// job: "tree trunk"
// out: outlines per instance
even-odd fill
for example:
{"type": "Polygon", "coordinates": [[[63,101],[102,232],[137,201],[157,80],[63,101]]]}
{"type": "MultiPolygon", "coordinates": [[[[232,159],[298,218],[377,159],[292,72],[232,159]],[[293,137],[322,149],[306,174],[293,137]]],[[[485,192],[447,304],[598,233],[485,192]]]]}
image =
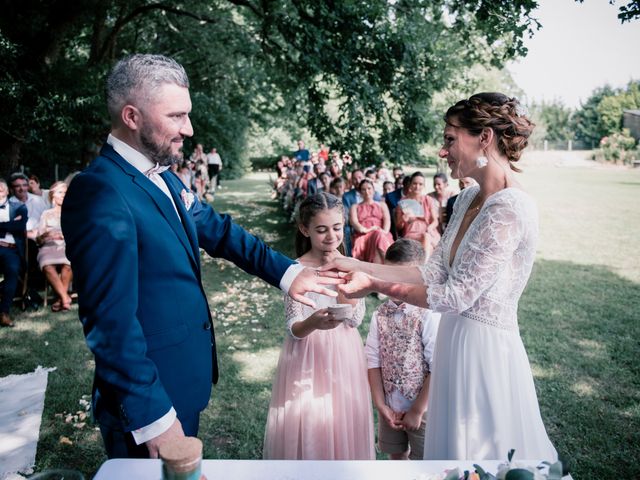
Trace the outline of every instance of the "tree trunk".
{"type": "Polygon", "coordinates": [[[13,140],[10,144],[9,148],[5,150],[4,154],[0,156],[0,173],[6,177],[15,172],[19,169],[21,149],[23,142],[19,140],[13,140]]]}

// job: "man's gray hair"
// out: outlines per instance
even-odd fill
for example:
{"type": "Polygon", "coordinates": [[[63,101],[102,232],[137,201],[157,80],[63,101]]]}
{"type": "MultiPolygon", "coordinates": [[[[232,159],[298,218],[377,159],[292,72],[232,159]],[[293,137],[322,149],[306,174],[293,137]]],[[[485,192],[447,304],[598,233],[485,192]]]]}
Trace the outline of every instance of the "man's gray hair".
{"type": "Polygon", "coordinates": [[[107,106],[112,121],[119,117],[123,107],[127,104],[132,104],[137,106],[150,100],[155,90],[164,84],[174,84],[182,87],[189,88],[189,82],[188,77],[183,67],[173,59],[162,55],[142,54],[134,54],[124,58],[117,63],[112,70],[107,80],[106,88],[107,106]]]}

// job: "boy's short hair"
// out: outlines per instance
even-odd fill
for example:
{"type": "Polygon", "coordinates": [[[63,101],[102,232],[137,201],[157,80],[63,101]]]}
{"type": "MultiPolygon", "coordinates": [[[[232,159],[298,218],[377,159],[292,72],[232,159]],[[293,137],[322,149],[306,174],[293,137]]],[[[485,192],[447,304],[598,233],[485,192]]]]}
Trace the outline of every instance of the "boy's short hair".
{"type": "Polygon", "coordinates": [[[387,250],[385,256],[385,262],[396,263],[425,263],[425,251],[421,243],[415,240],[406,238],[400,238],[393,243],[387,250]]]}

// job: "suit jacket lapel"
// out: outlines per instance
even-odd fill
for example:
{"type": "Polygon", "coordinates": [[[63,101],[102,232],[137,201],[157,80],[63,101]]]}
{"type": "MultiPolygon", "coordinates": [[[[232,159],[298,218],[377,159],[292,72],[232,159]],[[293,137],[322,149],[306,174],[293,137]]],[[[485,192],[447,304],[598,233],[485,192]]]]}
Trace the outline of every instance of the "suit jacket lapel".
{"type": "Polygon", "coordinates": [[[181,195],[182,191],[186,191],[181,184],[176,185],[175,177],[170,171],[166,171],[159,175],[161,175],[168,187],[178,211],[182,222],[183,229],[186,233],[190,242],[191,252],[193,254],[193,258],[199,271],[200,266],[199,257],[200,257],[198,244],[196,227],[192,218],[186,209],[184,204],[184,200],[181,195]]]}
{"type": "MultiPolygon", "coordinates": [[[[196,259],[192,246],[180,220],[168,197],[150,180],[143,174],[120,156],[109,144],[105,144],[101,153],[115,161],[127,174],[131,176],[134,183],[145,191],[149,195],[171,227],[183,246],[187,251],[196,269],[199,270],[199,263],[196,259]]],[[[176,207],[180,210],[179,202],[173,196],[176,203],[176,207]]]]}

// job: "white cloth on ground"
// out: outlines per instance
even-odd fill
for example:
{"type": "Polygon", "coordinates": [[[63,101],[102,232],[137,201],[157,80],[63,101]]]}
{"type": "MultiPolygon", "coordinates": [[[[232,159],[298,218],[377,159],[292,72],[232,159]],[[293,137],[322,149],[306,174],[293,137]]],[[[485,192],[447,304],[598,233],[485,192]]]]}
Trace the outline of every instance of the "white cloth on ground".
{"type": "Polygon", "coordinates": [[[3,480],[18,472],[30,474],[35,464],[36,454],[47,383],[48,373],[53,371],[57,368],[45,368],[38,366],[34,372],[21,375],[10,375],[6,377],[0,378],[0,424],[0,479],[3,480]]]}

